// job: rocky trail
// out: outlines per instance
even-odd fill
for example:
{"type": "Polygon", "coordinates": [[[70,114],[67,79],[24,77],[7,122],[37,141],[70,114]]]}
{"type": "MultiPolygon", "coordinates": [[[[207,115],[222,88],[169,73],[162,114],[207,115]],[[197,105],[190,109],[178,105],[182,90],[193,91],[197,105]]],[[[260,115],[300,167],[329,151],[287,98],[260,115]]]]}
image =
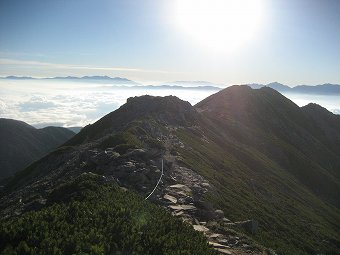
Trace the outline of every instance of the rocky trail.
{"type": "Polygon", "coordinates": [[[66,181],[75,177],[84,172],[93,172],[103,176],[103,182],[116,181],[121,187],[134,190],[145,198],[150,195],[149,200],[166,208],[172,215],[193,226],[195,230],[203,233],[214,248],[222,254],[233,254],[237,255],[250,254],[263,254],[262,249],[256,245],[248,238],[235,232],[230,227],[239,226],[256,233],[257,223],[250,220],[239,222],[232,222],[224,216],[224,212],[204,200],[204,194],[208,192],[214,192],[214,188],[205,178],[183,165],[180,160],[180,156],[171,153],[174,146],[183,146],[180,140],[169,129],[169,133],[158,137],[165,146],[163,153],[150,151],[146,148],[142,149],[131,149],[121,154],[111,148],[100,149],[94,144],[88,144],[71,153],[54,156],[54,161],[67,163],[58,165],[48,165],[53,170],[42,178],[34,179],[22,189],[13,192],[8,196],[0,198],[2,213],[1,217],[14,217],[31,210],[40,210],[48,201],[48,195],[50,190],[66,181]],[[164,174],[161,170],[162,160],[164,164],[164,174]]]}
{"type": "Polygon", "coordinates": [[[234,231],[227,228],[236,225],[244,227],[249,230],[255,232],[257,229],[257,222],[250,220],[239,222],[232,222],[224,216],[224,211],[213,208],[211,204],[203,200],[203,196],[206,192],[215,190],[206,179],[188,168],[180,165],[176,156],[171,154],[173,146],[180,143],[177,137],[170,133],[170,135],[162,139],[166,149],[163,158],[165,165],[164,177],[155,196],[157,197],[156,202],[160,203],[170,211],[172,215],[193,226],[195,230],[203,233],[207,238],[210,244],[218,251],[222,254],[233,254],[237,255],[246,254],[263,254],[260,248],[253,245],[253,242],[243,235],[239,235],[234,231]]]}

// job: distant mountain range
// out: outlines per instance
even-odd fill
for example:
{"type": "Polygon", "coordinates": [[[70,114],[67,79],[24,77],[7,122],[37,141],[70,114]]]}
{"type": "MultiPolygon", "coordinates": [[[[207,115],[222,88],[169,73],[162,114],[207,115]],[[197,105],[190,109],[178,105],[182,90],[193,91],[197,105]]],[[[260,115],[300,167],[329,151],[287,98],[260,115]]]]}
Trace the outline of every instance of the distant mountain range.
{"type": "Polygon", "coordinates": [[[269,87],[283,93],[292,93],[311,94],[334,95],[340,95],[340,85],[336,84],[325,84],[312,86],[310,85],[299,85],[294,87],[290,87],[277,82],[271,82],[273,83],[265,84],[267,85],[253,83],[255,84],[245,84],[247,85],[254,89],[258,89],[264,87],[269,87]]]}
{"type": "MultiPolygon", "coordinates": [[[[38,78],[23,76],[7,76],[0,79],[21,80],[55,80],[87,82],[94,82],[109,84],[122,85],[120,86],[128,85],[132,88],[164,89],[182,89],[213,90],[218,91],[227,86],[226,85],[213,83],[206,81],[178,81],[168,82],[162,83],[158,85],[147,85],[140,83],[124,78],[119,77],[99,76],[86,76],[80,77],[70,76],[62,77],[42,78],[38,78]]],[[[324,95],[340,95],[340,84],[329,84],[329,83],[318,85],[299,85],[292,87],[276,82],[273,82],[268,84],[260,84],[256,83],[248,84],[244,84],[249,86],[254,89],[258,89],[264,87],[269,87],[283,93],[317,94],[324,95]]]]}
{"type": "Polygon", "coordinates": [[[76,134],[80,132],[82,128],[83,127],[67,127],[67,129],[68,129],[75,133],[76,134]]]}
{"type": "Polygon", "coordinates": [[[67,128],[57,127],[46,127],[41,129],[37,129],[24,122],[16,120],[0,118],[0,179],[14,175],[17,171],[22,170],[34,161],[40,158],[66,141],[76,134],[67,128]]]}
{"type": "Polygon", "coordinates": [[[78,77],[72,76],[60,77],[42,78],[38,78],[22,76],[9,76],[5,77],[2,77],[2,79],[19,80],[65,80],[76,81],[89,82],[93,81],[100,82],[116,84],[133,85],[140,85],[140,84],[134,81],[124,78],[119,77],[99,76],[88,76],[78,77]]]}
{"type": "Polygon", "coordinates": [[[176,86],[191,87],[209,87],[222,88],[226,86],[222,84],[218,84],[206,81],[175,81],[173,82],[167,82],[162,84],[161,86],[164,85],[176,86]]]}

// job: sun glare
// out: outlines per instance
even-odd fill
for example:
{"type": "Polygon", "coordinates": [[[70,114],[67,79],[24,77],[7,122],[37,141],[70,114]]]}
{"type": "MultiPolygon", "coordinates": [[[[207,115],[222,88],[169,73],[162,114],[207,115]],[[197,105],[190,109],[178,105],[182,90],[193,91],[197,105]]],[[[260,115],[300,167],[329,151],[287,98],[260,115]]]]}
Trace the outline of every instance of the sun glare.
{"type": "Polygon", "coordinates": [[[263,14],[263,0],[177,0],[175,7],[176,23],[183,32],[189,36],[190,40],[203,45],[210,50],[227,52],[234,51],[254,36],[260,27],[263,14]]]}

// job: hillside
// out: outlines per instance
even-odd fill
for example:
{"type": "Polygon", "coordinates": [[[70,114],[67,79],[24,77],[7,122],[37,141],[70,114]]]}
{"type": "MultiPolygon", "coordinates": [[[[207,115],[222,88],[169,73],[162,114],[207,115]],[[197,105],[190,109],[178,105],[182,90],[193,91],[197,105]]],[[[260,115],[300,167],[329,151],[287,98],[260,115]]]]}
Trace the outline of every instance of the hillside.
{"type": "Polygon", "coordinates": [[[0,118],[0,138],[1,142],[0,149],[0,179],[11,176],[18,171],[23,169],[33,162],[57,147],[72,137],[74,133],[66,128],[56,127],[48,127],[40,129],[37,129],[21,121],[0,118]]]}
{"type": "Polygon", "coordinates": [[[274,254],[269,248],[273,249],[279,254],[339,254],[340,242],[339,226],[340,218],[338,193],[339,189],[339,118],[319,106],[299,107],[276,91],[270,88],[252,89],[246,86],[232,86],[211,96],[194,106],[175,97],[156,97],[146,96],[131,98],[123,106],[91,125],[86,126],[63,146],[33,164],[8,181],[0,200],[0,213],[8,224],[8,220],[24,217],[33,210],[39,211],[49,205],[49,198],[59,186],[76,179],[84,172],[90,172],[103,176],[111,183],[116,183],[144,197],[148,196],[159,181],[159,185],[149,200],[167,209],[174,216],[180,218],[204,234],[214,248],[225,254],[274,254]],[[164,162],[164,173],[160,172],[164,162]]]}
{"type": "Polygon", "coordinates": [[[58,187],[51,193],[46,202],[49,206],[39,211],[32,211],[24,215],[20,221],[10,220],[5,223],[0,224],[0,250],[5,254],[44,254],[153,254],[195,254],[199,255],[218,254],[209,247],[202,234],[196,232],[190,227],[173,217],[164,210],[144,201],[135,194],[120,188],[116,183],[108,182],[106,178],[93,174],[82,174],[77,178],[58,187]]]}

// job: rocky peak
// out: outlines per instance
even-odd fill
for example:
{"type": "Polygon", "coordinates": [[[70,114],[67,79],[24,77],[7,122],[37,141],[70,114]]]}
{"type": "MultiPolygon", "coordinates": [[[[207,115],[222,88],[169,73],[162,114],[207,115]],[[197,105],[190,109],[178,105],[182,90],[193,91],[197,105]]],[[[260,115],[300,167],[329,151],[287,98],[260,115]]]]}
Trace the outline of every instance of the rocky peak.
{"type": "Polygon", "coordinates": [[[146,95],[144,96],[136,97],[132,97],[128,99],[126,104],[122,105],[119,109],[105,116],[93,124],[89,125],[82,129],[80,133],[70,140],[67,145],[74,145],[82,143],[85,141],[91,141],[109,134],[124,130],[132,123],[138,121],[149,121],[157,122],[161,125],[166,126],[190,126],[194,125],[199,117],[199,115],[193,106],[191,106],[189,102],[184,101],[174,96],[158,97],[146,95]]]}
{"type": "Polygon", "coordinates": [[[245,85],[240,86],[236,85],[227,88],[209,97],[195,105],[196,109],[201,112],[205,112],[218,117],[224,117],[250,122],[263,122],[265,117],[267,120],[273,118],[280,118],[284,119],[287,114],[299,112],[299,107],[275,90],[269,87],[265,87],[258,89],[253,89],[245,85]]]}
{"type": "Polygon", "coordinates": [[[310,103],[306,105],[301,108],[306,112],[310,112],[311,113],[313,112],[315,114],[323,114],[330,115],[331,113],[325,108],[315,103],[310,103]]]}
{"type": "Polygon", "coordinates": [[[189,102],[181,100],[174,96],[158,97],[146,95],[145,96],[135,97],[128,98],[127,103],[120,108],[120,110],[127,112],[136,116],[136,117],[143,116],[151,115],[155,117],[160,117],[160,120],[168,124],[177,124],[182,125],[192,121],[195,119],[196,112],[189,102]]]}

